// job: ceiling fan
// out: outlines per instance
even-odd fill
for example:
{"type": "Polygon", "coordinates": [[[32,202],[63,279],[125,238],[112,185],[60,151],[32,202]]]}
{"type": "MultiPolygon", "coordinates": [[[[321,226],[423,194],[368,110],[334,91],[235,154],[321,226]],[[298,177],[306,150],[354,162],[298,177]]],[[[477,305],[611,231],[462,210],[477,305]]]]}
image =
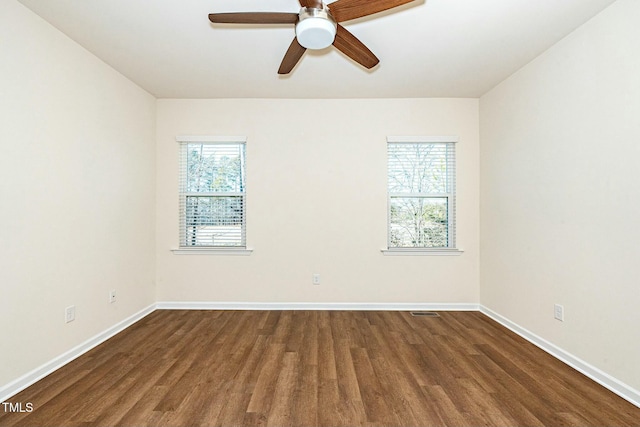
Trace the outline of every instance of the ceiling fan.
{"type": "Polygon", "coordinates": [[[379,59],[359,40],[339,23],[381,12],[408,3],[415,0],[338,0],[328,5],[321,0],[299,0],[301,7],[300,13],[259,12],[219,13],[208,14],[210,21],[214,23],[257,24],[294,24],[296,35],[286,53],[277,74],[287,74],[291,72],[307,49],[323,49],[333,44],[336,48],[355,61],[368,69],[379,63],[379,59]]]}

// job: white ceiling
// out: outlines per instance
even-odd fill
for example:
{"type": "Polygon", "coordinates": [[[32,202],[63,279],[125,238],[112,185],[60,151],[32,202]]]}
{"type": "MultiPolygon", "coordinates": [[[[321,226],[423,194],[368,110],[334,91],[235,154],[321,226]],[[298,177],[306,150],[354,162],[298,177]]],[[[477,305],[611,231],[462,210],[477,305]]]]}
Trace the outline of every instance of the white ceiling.
{"type": "Polygon", "coordinates": [[[19,0],[19,1],[134,82],[158,98],[217,98],[266,97],[291,98],[479,97],[610,4],[615,0],[417,0],[410,4],[375,15],[344,23],[345,27],[369,47],[380,58],[380,64],[371,70],[366,70],[332,47],[319,51],[308,51],[290,75],[278,76],[277,69],[295,33],[293,25],[213,25],[208,20],[208,13],[239,11],[269,11],[298,12],[298,0],[19,0]]]}

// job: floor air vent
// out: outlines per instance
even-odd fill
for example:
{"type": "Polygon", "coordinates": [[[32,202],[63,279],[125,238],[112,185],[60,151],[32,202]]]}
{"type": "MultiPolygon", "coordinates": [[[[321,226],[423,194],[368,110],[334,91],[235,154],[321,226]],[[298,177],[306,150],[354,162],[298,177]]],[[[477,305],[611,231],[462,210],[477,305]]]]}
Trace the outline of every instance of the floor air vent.
{"type": "Polygon", "coordinates": [[[441,317],[437,314],[439,313],[428,311],[414,311],[410,312],[410,314],[415,317],[441,317]]]}

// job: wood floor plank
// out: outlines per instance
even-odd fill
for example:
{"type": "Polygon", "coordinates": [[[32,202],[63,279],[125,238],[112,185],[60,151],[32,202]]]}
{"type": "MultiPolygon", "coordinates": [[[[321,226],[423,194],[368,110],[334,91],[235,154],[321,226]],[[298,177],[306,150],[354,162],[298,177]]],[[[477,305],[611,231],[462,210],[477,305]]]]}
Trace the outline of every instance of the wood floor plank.
{"type": "Polygon", "coordinates": [[[320,327],[318,331],[318,360],[319,378],[322,380],[337,380],[336,365],[334,347],[334,341],[331,329],[330,327],[320,327]]]}
{"type": "Polygon", "coordinates": [[[514,419],[508,411],[506,411],[494,397],[495,393],[488,393],[480,384],[476,382],[474,378],[461,378],[457,380],[463,392],[470,396],[473,401],[473,406],[467,407],[467,411],[470,412],[475,420],[480,420],[476,425],[507,425],[505,426],[519,425],[518,421],[514,419]]]}
{"type": "MultiPolygon", "coordinates": [[[[318,422],[320,426],[347,426],[350,418],[344,416],[343,411],[340,411],[340,394],[337,379],[320,379],[318,387],[318,422]]],[[[354,421],[352,425],[360,425],[354,421]]]]}
{"type": "Polygon", "coordinates": [[[356,375],[358,382],[361,399],[364,407],[367,422],[380,423],[384,425],[401,425],[400,421],[387,404],[386,396],[382,386],[375,372],[365,348],[352,348],[351,353],[356,375]]]}
{"type": "Polygon", "coordinates": [[[263,363],[259,369],[259,373],[247,410],[249,412],[268,414],[276,387],[276,383],[281,369],[282,359],[285,352],[285,344],[269,343],[263,357],[263,363]]]}
{"type": "Polygon", "coordinates": [[[382,357],[370,359],[376,376],[382,386],[387,403],[396,418],[400,421],[399,425],[446,425],[434,410],[432,402],[423,398],[421,388],[415,379],[410,377],[406,373],[389,363],[386,358],[382,357]],[[418,401],[422,402],[421,406],[412,403],[418,401]]]}
{"type": "Polygon", "coordinates": [[[130,409],[123,413],[115,413],[109,412],[105,413],[95,421],[95,425],[100,426],[125,426],[154,425],[155,419],[159,419],[161,413],[157,413],[153,410],[157,405],[157,403],[167,394],[169,386],[153,386],[135,400],[130,409]],[[107,418],[112,417],[116,418],[112,422],[108,422],[107,418]]]}
{"type": "MultiPolygon", "coordinates": [[[[227,400],[220,397],[232,394],[231,388],[234,381],[226,380],[213,380],[206,381],[209,387],[197,396],[199,404],[192,407],[185,408],[188,413],[185,417],[189,422],[189,426],[207,426],[220,425],[219,420],[224,407],[228,404],[227,400]],[[188,414],[192,415],[189,418],[188,414]]],[[[215,375],[210,378],[216,378],[215,375]]]]}
{"type": "MultiPolygon", "coordinates": [[[[268,339],[266,335],[258,335],[252,342],[252,347],[248,349],[244,360],[239,367],[237,374],[234,377],[233,384],[231,390],[232,393],[247,393],[250,395],[254,391],[258,376],[262,368],[261,366],[261,362],[268,344],[268,339]]],[[[228,373],[222,378],[230,376],[228,373]]]]}
{"type": "Polygon", "coordinates": [[[136,394],[141,395],[154,385],[158,379],[176,360],[163,358],[160,352],[156,350],[150,357],[138,362],[129,372],[112,386],[104,392],[93,393],[98,399],[90,402],[78,411],[74,418],[84,422],[92,422],[104,425],[111,425],[118,418],[118,414],[126,413],[137,401],[131,397],[136,394]]]}
{"type": "Polygon", "coordinates": [[[445,390],[443,386],[439,385],[422,387],[424,397],[432,402],[436,413],[443,422],[442,424],[424,424],[427,425],[443,425],[453,427],[461,427],[474,425],[465,417],[460,407],[455,404],[445,390]]]}
{"type": "Polygon", "coordinates": [[[272,402],[267,420],[267,426],[280,427],[292,426],[291,412],[293,396],[295,390],[298,374],[298,355],[294,352],[285,351],[282,360],[282,364],[274,390],[272,402]]]}
{"type": "Polygon", "coordinates": [[[318,345],[319,341],[318,334],[319,332],[317,312],[313,311],[307,313],[307,317],[304,322],[304,330],[302,330],[302,338],[300,351],[301,363],[318,366],[318,356],[319,352],[318,345]]]}
{"type": "Polygon", "coordinates": [[[534,413],[550,415],[549,408],[539,401],[537,397],[519,383],[514,383],[508,375],[487,357],[484,355],[473,355],[473,361],[476,368],[475,373],[476,378],[481,377],[486,381],[491,383],[496,395],[496,399],[500,404],[507,411],[524,425],[531,426],[544,426],[540,418],[535,416],[534,413]]]}
{"type": "MultiPolygon", "coordinates": [[[[219,415],[216,419],[215,425],[232,426],[240,425],[244,422],[244,418],[246,413],[246,409],[249,403],[251,396],[250,394],[241,392],[232,392],[232,391],[226,394],[226,401],[219,415]]],[[[187,418],[188,421],[191,418],[187,418]]]]}
{"type": "Polygon", "coordinates": [[[309,361],[302,357],[299,364],[299,371],[291,408],[292,413],[291,418],[293,426],[304,427],[309,426],[309,427],[318,425],[318,368],[317,364],[307,363],[309,361]]]}
{"type": "MultiPolygon", "coordinates": [[[[361,393],[357,376],[351,355],[350,344],[347,333],[343,330],[345,334],[343,339],[339,339],[334,345],[334,351],[336,363],[337,382],[339,397],[338,411],[342,418],[355,420],[359,424],[366,421],[366,412],[361,399],[361,393]]],[[[341,326],[344,319],[340,319],[341,326]]]]}
{"type": "Polygon", "coordinates": [[[442,312],[439,317],[414,317],[404,312],[292,311],[215,311],[159,310],[13,397],[8,402],[33,403],[33,413],[0,412],[0,426],[301,426],[626,426],[640,426],[640,409],[619,397],[478,312],[442,312]]]}

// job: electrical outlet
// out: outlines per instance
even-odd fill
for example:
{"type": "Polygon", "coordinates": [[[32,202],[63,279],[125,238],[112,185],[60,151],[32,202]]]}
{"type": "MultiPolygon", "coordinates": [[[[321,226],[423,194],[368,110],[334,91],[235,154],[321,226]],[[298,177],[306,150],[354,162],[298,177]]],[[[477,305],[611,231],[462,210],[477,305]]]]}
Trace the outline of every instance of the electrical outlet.
{"type": "Polygon", "coordinates": [[[320,274],[316,273],[312,275],[312,284],[315,285],[320,285],[320,274]]]}
{"type": "Polygon", "coordinates": [[[75,306],[71,305],[73,306],[66,307],[65,312],[65,323],[67,323],[71,322],[75,320],[75,306]]]}
{"type": "Polygon", "coordinates": [[[564,321],[564,308],[562,305],[556,304],[554,306],[554,318],[560,321],[564,321]]]}
{"type": "Polygon", "coordinates": [[[116,302],[116,290],[111,290],[109,293],[109,303],[113,303],[116,302]]]}

